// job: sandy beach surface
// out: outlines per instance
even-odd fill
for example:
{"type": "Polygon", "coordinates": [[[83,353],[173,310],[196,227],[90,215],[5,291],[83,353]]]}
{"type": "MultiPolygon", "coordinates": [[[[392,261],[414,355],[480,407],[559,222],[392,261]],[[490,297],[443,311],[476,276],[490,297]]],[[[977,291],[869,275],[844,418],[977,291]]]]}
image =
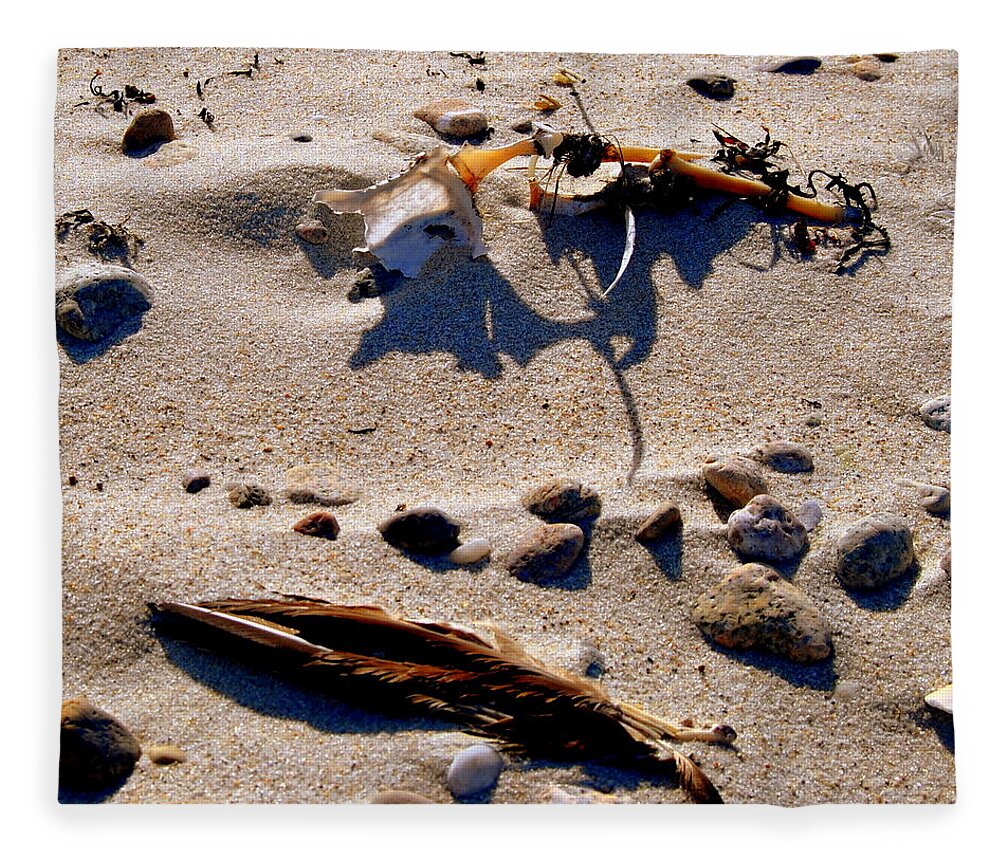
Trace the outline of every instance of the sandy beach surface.
{"type": "MultiPolygon", "coordinates": [[[[950,803],[956,799],[951,718],[926,708],[923,695],[951,681],[950,580],[940,566],[950,547],[950,520],[926,513],[909,481],[948,483],[950,434],[927,427],[917,409],[950,391],[952,258],[958,59],[951,51],[904,53],[864,81],[844,55],[832,55],[811,75],[774,74],[760,67],[781,57],[671,56],[487,52],[484,66],[447,52],[234,49],[65,49],[59,56],[55,117],[55,215],[83,209],[143,240],[127,262],[152,285],[152,305],[137,330],[98,355],[80,357],[59,346],[64,698],[83,696],[131,727],[143,745],[176,744],[188,760],[165,768],[144,758],[107,804],[366,803],[381,789],[404,789],[451,804],[444,776],[453,755],[476,739],[444,722],[392,717],[329,699],[153,632],[148,602],[306,595],[341,603],[375,603],[401,616],[497,624],[541,659],[572,670],[589,647],[602,655],[602,683],[613,697],[671,719],[733,725],[739,736],[732,746],[685,744],[729,804],[950,803]],[[624,143],[715,153],[714,124],[751,143],[768,127],[792,170],[821,168],[872,184],[893,246],[836,274],[834,248],[803,258],[789,239],[791,219],[714,196],[676,213],[637,212],[637,249],[622,282],[605,301],[598,298],[617,273],[626,234],[620,218],[545,216],[529,213],[523,160],[491,174],[476,194],[489,254],[474,261],[457,249],[434,257],[417,279],[396,278],[379,296],[358,295],[362,217],[318,214],[332,233],[324,246],[306,244],[293,232],[321,188],[361,188],[400,172],[414,153],[441,141],[412,111],[438,98],[465,98],[488,113],[494,147],[520,139],[510,127],[543,92],[564,104],[545,121],[564,130],[600,132],[624,143]],[[726,541],[726,519],[704,487],[703,462],[783,438],[810,450],[815,470],[797,475],[765,470],[770,491],[792,510],[815,498],[824,514],[800,563],[786,573],[831,622],[834,656],[814,666],[716,646],[691,621],[697,599],[741,562],[726,541]],[[544,586],[512,578],[503,558],[537,521],[520,503],[521,494],[553,477],[576,478],[599,493],[603,508],[568,576],[544,586]],[[848,592],[835,577],[835,541],[857,519],[882,510],[909,523],[918,564],[910,576],[869,596],[848,592]],[[436,505],[461,522],[463,539],[486,538],[493,556],[474,567],[411,558],[385,543],[375,526],[399,506],[436,505]],[[287,469],[329,462],[362,491],[358,502],[332,509],[342,529],[334,542],[296,534],[290,526],[313,509],[283,497],[287,469]],[[143,159],[124,156],[120,144],[129,119],[93,96],[88,84],[99,68],[103,91],[137,85],[172,115],[178,141],[143,159]],[[638,524],[666,498],[682,509],[683,536],[651,548],[633,539],[638,524]],[[224,486],[250,475],[272,491],[272,505],[244,510],[231,505],[224,486]],[[726,102],[704,98],[684,83],[701,71],[735,78],[736,94],[726,102]],[[194,495],[180,484],[192,467],[209,472],[212,484],[194,495]],[[578,72],[577,98],[551,80],[560,67],[578,72]]],[[[677,784],[612,768],[509,757],[489,800],[496,805],[548,803],[552,786],[584,787],[619,803],[685,803],[677,784]]],[[[77,229],[55,246],[56,275],[95,258],[77,229]]]]}

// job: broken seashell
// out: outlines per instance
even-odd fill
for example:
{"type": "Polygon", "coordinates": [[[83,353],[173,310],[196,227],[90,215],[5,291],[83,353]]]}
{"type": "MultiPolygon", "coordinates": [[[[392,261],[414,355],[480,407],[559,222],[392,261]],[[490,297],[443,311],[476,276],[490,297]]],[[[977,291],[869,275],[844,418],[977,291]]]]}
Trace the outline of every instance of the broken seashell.
{"type": "Polygon", "coordinates": [[[416,277],[425,263],[446,241],[469,249],[472,257],[484,256],[487,252],[482,233],[482,220],[474,207],[469,189],[460,177],[449,168],[449,153],[445,147],[438,147],[416,159],[410,169],[393,178],[361,190],[322,190],[315,193],[313,202],[326,204],[335,214],[358,213],[364,215],[366,247],[356,249],[374,254],[388,270],[399,270],[406,277],[416,277]]]}
{"type": "Polygon", "coordinates": [[[924,700],[927,705],[931,707],[949,714],[953,714],[952,693],[952,683],[933,691],[925,696],[924,700]]]}

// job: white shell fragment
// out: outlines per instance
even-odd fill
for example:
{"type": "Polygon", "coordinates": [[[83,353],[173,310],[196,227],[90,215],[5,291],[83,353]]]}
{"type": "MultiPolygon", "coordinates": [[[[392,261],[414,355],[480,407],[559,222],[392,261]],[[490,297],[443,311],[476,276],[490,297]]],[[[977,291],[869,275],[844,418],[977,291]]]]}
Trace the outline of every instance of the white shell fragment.
{"type": "Polygon", "coordinates": [[[490,555],[492,549],[489,541],[483,538],[476,538],[463,543],[449,554],[449,560],[456,564],[475,564],[490,555]]]}
{"type": "Polygon", "coordinates": [[[366,247],[356,249],[374,254],[388,270],[399,270],[406,277],[416,277],[425,263],[446,241],[469,249],[472,257],[479,257],[488,253],[482,235],[482,220],[474,207],[470,191],[448,164],[449,152],[445,147],[438,147],[416,159],[411,168],[398,176],[362,190],[321,190],[314,195],[313,202],[326,204],[335,214],[358,213],[364,215],[366,247]]]}
{"type": "Polygon", "coordinates": [[[931,707],[949,714],[953,714],[952,693],[952,684],[949,684],[926,695],[924,700],[927,705],[931,707]]]}

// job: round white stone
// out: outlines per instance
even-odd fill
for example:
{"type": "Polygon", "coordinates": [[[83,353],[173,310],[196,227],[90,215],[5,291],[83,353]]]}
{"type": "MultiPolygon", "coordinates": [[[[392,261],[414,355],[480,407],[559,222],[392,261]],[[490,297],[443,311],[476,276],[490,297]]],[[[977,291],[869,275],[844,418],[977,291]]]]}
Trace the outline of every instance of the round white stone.
{"type": "Polygon", "coordinates": [[[503,767],[503,762],[499,754],[491,747],[485,744],[475,744],[459,752],[454,758],[447,772],[447,786],[454,797],[465,797],[477,794],[494,786],[503,767]]]}

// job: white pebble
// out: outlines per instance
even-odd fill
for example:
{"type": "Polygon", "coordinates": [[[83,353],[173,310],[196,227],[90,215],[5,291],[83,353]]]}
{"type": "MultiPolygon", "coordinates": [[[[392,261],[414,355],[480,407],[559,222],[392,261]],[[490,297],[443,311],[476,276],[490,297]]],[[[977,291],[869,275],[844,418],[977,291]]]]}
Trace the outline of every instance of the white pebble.
{"type": "Polygon", "coordinates": [[[471,796],[492,788],[495,784],[503,767],[503,762],[499,754],[491,747],[485,744],[475,744],[457,753],[447,771],[447,786],[455,798],[471,796]]]}
{"type": "Polygon", "coordinates": [[[452,551],[448,557],[453,563],[460,564],[473,564],[490,555],[491,551],[491,545],[485,538],[477,538],[464,543],[452,551]]]}

